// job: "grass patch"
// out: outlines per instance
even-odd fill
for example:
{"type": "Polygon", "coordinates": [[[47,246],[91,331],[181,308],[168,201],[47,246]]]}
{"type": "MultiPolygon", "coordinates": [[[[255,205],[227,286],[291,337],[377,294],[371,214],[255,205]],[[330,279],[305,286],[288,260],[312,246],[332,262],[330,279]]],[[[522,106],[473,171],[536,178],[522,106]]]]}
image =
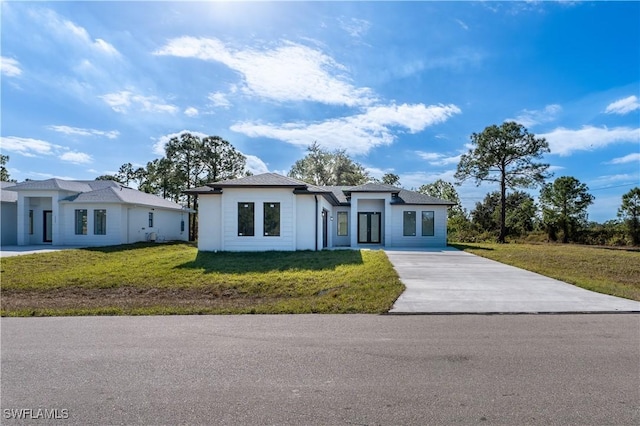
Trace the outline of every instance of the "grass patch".
{"type": "Polygon", "coordinates": [[[156,244],[141,243],[116,247],[80,249],[5,258],[0,260],[2,290],[0,297],[2,316],[203,314],[344,313],[380,313],[388,311],[404,288],[383,251],[265,252],[261,253],[199,252],[192,244],[178,243],[156,244]]]}
{"type": "Polygon", "coordinates": [[[589,290],[634,300],[640,301],[640,251],[585,246],[566,244],[523,244],[465,243],[451,245],[462,250],[484,257],[551,277],[589,290]]]}

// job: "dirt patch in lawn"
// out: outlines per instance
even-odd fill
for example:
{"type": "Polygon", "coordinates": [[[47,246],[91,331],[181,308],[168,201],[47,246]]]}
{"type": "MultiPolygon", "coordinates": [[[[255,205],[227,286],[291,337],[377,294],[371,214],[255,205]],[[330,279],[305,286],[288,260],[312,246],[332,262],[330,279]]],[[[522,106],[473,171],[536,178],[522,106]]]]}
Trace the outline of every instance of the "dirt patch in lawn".
{"type": "Polygon", "coordinates": [[[261,301],[275,302],[276,298],[265,298],[241,294],[236,289],[231,289],[185,288],[170,289],[164,288],[138,288],[132,287],[96,288],[67,287],[53,291],[18,291],[6,290],[2,291],[2,309],[9,311],[18,310],[67,309],[119,308],[123,309],[142,308],[156,306],[170,306],[188,308],[200,307],[205,308],[239,308],[258,305],[261,301]]]}

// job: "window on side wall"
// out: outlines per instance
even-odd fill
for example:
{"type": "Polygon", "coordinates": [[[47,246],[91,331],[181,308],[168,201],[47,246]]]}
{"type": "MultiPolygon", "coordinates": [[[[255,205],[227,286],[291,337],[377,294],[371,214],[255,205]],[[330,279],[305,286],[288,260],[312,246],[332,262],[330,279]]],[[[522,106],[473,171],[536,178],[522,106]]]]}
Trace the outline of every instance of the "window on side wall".
{"type": "Polygon", "coordinates": [[[75,235],[87,235],[87,209],[75,209],[75,235]]]}
{"type": "Polygon", "coordinates": [[[280,203],[264,203],[264,223],[263,221],[264,229],[264,236],[280,236],[280,203]]]}
{"type": "Polygon", "coordinates": [[[154,214],[153,212],[149,212],[148,215],[148,227],[151,228],[154,226],[154,214]]]}
{"type": "Polygon", "coordinates": [[[416,211],[404,211],[403,218],[403,236],[416,236],[416,211]]]}
{"type": "Polygon", "coordinates": [[[254,203],[250,202],[241,203],[238,203],[238,236],[254,236],[254,203]]]}
{"type": "Polygon", "coordinates": [[[98,209],[94,211],[94,235],[106,235],[107,217],[107,211],[104,209],[98,209]]]}
{"type": "Polygon", "coordinates": [[[28,216],[29,224],[29,234],[32,235],[34,234],[34,212],[33,210],[29,210],[29,218],[28,216]]]}
{"type": "Polygon", "coordinates": [[[434,211],[422,211],[422,236],[434,236],[434,211]]]}
{"type": "Polygon", "coordinates": [[[337,235],[340,236],[348,236],[348,212],[342,211],[337,213],[337,235]]]}

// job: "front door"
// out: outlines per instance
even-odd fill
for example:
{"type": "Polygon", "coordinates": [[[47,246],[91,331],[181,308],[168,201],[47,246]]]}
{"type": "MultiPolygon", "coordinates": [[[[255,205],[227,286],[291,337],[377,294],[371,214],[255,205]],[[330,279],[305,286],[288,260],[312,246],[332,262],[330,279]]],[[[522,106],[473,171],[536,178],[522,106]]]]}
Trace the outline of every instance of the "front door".
{"type": "Polygon", "coordinates": [[[50,210],[47,210],[43,211],[43,242],[52,242],[52,211],[50,210]]]}
{"type": "Polygon", "coordinates": [[[323,209],[322,216],[322,234],[323,248],[327,248],[328,246],[328,211],[325,209],[323,209]]]}
{"type": "Polygon", "coordinates": [[[358,212],[358,243],[364,243],[379,244],[381,241],[381,216],[380,212],[358,212]]]}

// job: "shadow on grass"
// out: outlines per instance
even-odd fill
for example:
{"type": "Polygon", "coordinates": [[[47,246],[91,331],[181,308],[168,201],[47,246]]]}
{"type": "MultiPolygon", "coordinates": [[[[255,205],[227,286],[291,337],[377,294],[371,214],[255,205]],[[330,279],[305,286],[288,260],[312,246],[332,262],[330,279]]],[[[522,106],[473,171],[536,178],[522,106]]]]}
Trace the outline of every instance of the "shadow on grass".
{"type": "Polygon", "coordinates": [[[237,274],[256,272],[305,270],[333,270],[340,265],[353,265],[364,264],[360,251],[352,250],[340,250],[338,251],[306,251],[284,252],[277,251],[261,252],[198,252],[195,260],[178,266],[175,268],[196,269],[204,269],[205,273],[214,273],[237,274]]]}
{"type": "Polygon", "coordinates": [[[191,242],[179,241],[170,241],[161,243],[155,242],[141,242],[129,244],[109,246],[91,247],[81,248],[80,250],[104,253],[110,253],[130,251],[142,249],[152,247],[169,246],[182,245],[187,245],[191,246],[195,248],[196,247],[195,243],[191,242]]]}
{"type": "Polygon", "coordinates": [[[477,246],[458,243],[449,243],[448,245],[463,251],[467,249],[480,250],[491,251],[495,250],[493,248],[489,248],[477,246]]]}

